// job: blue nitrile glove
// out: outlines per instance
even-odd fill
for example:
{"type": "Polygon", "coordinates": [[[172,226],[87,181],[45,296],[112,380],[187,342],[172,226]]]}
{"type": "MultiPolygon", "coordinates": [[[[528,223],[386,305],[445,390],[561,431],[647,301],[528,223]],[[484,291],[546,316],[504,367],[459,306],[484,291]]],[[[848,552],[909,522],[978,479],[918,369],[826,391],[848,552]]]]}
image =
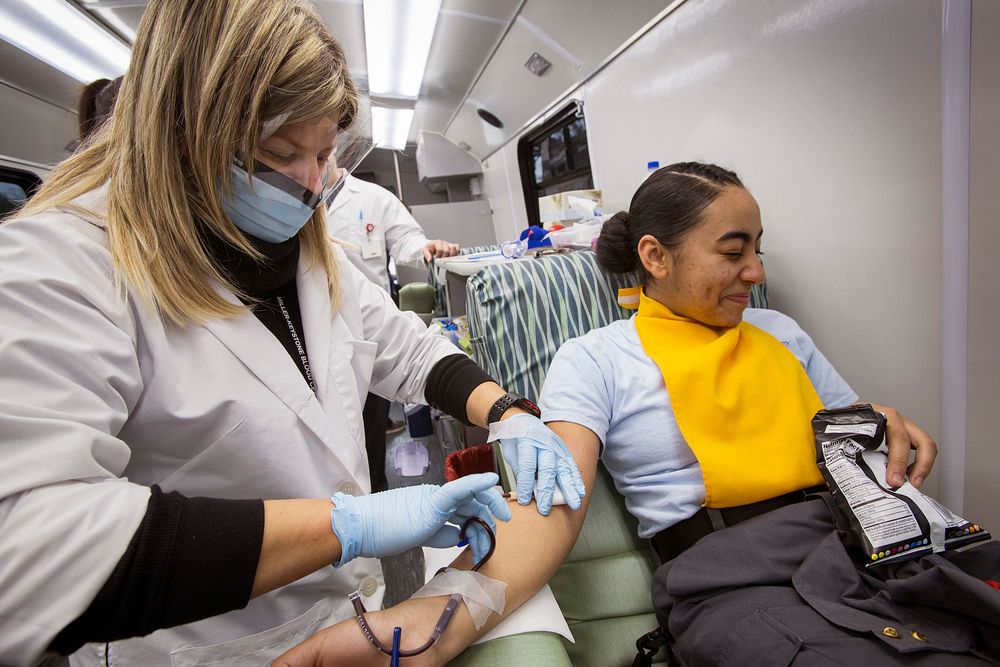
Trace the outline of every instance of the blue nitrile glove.
{"type": "Polygon", "coordinates": [[[582,478],[575,461],[562,440],[538,418],[528,414],[517,414],[490,425],[490,441],[499,440],[505,461],[515,472],[517,483],[517,501],[523,506],[530,502],[533,490],[539,514],[549,515],[554,501],[554,494],[560,492],[565,503],[572,509],[580,508],[581,499],[586,493],[582,478]]]}
{"type": "MultiPolygon", "coordinates": [[[[511,519],[511,513],[506,501],[493,487],[500,481],[494,472],[466,476],[442,486],[424,485],[400,488],[359,497],[337,493],[331,498],[335,506],[331,513],[331,525],[341,544],[342,557],[335,567],[339,567],[358,557],[380,557],[397,554],[409,548],[420,545],[441,548],[455,546],[459,541],[460,525],[473,516],[479,517],[495,531],[494,515],[505,522],[511,519]]],[[[475,528],[466,533],[472,549],[474,561],[478,562],[488,551],[490,542],[482,527],[474,524],[475,528]]]]}

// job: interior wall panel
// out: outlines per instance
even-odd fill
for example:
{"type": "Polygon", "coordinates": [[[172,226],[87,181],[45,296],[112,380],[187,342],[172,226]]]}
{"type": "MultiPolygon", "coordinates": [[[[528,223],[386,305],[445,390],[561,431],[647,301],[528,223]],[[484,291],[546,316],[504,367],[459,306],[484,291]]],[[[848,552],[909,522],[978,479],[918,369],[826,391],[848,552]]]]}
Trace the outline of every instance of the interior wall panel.
{"type": "Polygon", "coordinates": [[[1000,492],[996,489],[1000,475],[1000,421],[996,403],[1000,396],[1000,272],[996,257],[1000,244],[1000,151],[1000,40],[1000,4],[992,0],[974,0],[972,8],[970,155],[970,187],[968,317],[968,343],[965,488],[964,515],[973,520],[982,522],[997,535],[1000,531],[1000,492]]]}
{"type": "Polygon", "coordinates": [[[50,104],[0,83],[0,118],[3,122],[0,126],[0,154],[44,164],[53,164],[69,156],[64,147],[75,138],[77,131],[76,114],[50,104]]]}
{"type": "Polygon", "coordinates": [[[498,242],[516,238],[521,230],[527,226],[527,214],[520,176],[517,166],[516,141],[512,141],[495,153],[483,163],[483,194],[489,201],[493,210],[493,218],[495,231],[498,242]]]}
{"type": "MultiPolygon", "coordinates": [[[[609,210],[625,207],[646,173],[646,161],[708,160],[736,169],[761,204],[765,229],[764,246],[773,306],[795,317],[862,397],[898,407],[937,437],[940,425],[941,343],[941,3],[900,0],[815,0],[793,3],[782,0],[688,0],[582,87],[594,175],[609,210]]],[[[490,172],[501,167],[494,155],[487,160],[487,194],[493,201],[506,195],[490,189],[490,172]]],[[[506,166],[508,178],[520,190],[515,164],[506,166]]],[[[937,491],[934,476],[927,489],[937,491]]]]}

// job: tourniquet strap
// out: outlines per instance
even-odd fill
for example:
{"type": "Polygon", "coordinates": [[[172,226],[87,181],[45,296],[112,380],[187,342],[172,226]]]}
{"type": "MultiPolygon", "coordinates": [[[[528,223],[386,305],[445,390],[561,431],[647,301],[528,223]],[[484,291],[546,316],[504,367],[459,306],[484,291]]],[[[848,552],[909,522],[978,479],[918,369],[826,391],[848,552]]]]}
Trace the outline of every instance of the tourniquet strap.
{"type": "Polygon", "coordinates": [[[651,545],[663,564],[673,559],[705,536],[716,530],[734,525],[779,508],[803,501],[812,494],[827,490],[823,484],[753,503],[729,508],[713,509],[703,507],[694,515],[660,532],[650,540],[651,545]]]}

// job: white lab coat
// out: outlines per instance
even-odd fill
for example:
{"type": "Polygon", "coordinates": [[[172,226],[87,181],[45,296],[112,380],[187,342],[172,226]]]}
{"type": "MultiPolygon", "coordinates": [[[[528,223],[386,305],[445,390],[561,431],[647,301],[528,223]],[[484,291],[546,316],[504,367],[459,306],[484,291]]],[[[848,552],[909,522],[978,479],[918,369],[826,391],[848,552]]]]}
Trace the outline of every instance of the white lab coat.
{"type": "Polygon", "coordinates": [[[367,278],[388,292],[389,286],[386,251],[398,263],[420,268],[424,266],[423,251],[428,241],[421,227],[395,195],[378,185],[361,180],[349,174],[343,188],[335,197],[328,210],[328,229],[332,238],[348,242],[344,248],[348,258],[367,278]],[[367,225],[372,225],[371,232],[366,230],[367,225]]]}
{"type": "MultiPolygon", "coordinates": [[[[98,216],[57,211],[0,225],[0,665],[32,662],[63,627],[83,612],[113,570],[145,513],[151,484],[186,494],[228,498],[323,498],[339,491],[365,493],[370,489],[361,414],[368,389],[392,399],[421,403],[427,374],[437,360],[456,352],[446,340],[429,336],[417,316],[399,313],[385,292],[369,282],[335,250],[341,270],[342,306],[332,313],[324,272],[301,258],[297,278],[304,334],[317,389],[313,394],[285,349],[252,314],[181,328],[162,321],[131,289],[123,300],[116,295],[102,222],[103,193],[97,190],[79,200],[98,216]]],[[[110,645],[110,664],[155,665],[262,664],[322,627],[352,616],[346,595],[357,588],[365,592],[367,608],[379,608],[384,590],[379,562],[360,558],[337,571],[331,567],[251,601],[245,609],[110,645]]],[[[71,658],[74,664],[105,665],[104,644],[84,647],[71,658]]]]}

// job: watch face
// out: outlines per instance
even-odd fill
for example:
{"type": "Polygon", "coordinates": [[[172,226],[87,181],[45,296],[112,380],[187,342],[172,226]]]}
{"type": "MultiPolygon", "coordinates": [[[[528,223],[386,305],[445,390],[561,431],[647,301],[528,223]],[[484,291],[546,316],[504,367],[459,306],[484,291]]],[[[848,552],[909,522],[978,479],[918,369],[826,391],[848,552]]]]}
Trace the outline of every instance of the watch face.
{"type": "Polygon", "coordinates": [[[540,409],[535,403],[528,399],[524,397],[519,397],[515,404],[531,413],[536,417],[540,417],[540,409]]]}

